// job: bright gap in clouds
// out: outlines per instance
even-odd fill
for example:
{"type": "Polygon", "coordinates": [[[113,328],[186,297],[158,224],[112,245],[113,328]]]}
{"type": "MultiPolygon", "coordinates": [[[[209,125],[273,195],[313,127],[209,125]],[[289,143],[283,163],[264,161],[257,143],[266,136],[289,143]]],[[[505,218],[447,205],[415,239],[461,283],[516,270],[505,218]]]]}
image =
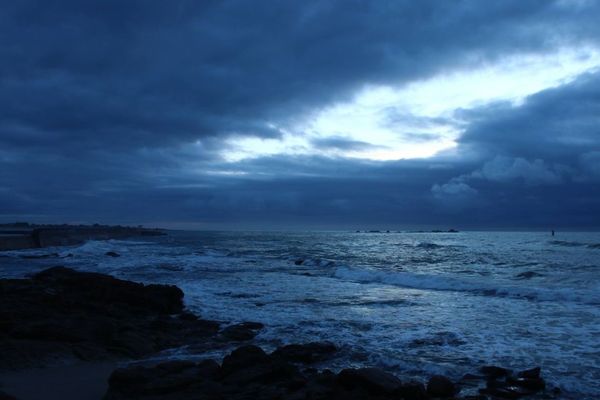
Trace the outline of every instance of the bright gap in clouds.
{"type": "Polygon", "coordinates": [[[575,50],[563,50],[547,55],[523,55],[506,58],[495,63],[438,75],[426,80],[418,81],[398,87],[386,86],[371,86],[364,89],[350,102],[332,106],[321,111],[301,125],[284,129],[273,123],[270,127],[280,129],[283,137],[275,139],[262,139],[254,137],[237,137],[228,141],[229,149],[224,156],[227,161],[233,162],[248,158],[275,155],[320,155],[334,157],[346,157],[376,160],[391,160],[428,157],[456,145],[455,141],[465,125],[453,116],[455,110],[472,108],[499,101],[508,101],[518,107],[528,95],[567,83],[584,73],[600,68],[600,50],[593,48],[584,48],[575,50]]]}

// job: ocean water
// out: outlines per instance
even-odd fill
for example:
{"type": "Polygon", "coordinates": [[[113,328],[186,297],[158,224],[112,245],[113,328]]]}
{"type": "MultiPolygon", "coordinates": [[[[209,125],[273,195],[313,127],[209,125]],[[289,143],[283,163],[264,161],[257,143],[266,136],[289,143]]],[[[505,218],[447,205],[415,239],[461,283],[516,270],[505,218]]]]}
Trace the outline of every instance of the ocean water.
{"type": "MultiPolygon", "coordinates": [[[[53,265],[63,265],[82,270],[97,271],[136,281],[177,284],[186,292],[186,306],[203,317],[229,323],[258,320],[267,326],[255,340],[267,350],[284,343],[329,340],[341,346],[340,355],[322,366],[333,368],[368,365],[382,367],[404,378],[423,379],[436,372],[457,379],[481,366],[490,364],[519,369],[541,366],[547,382],[562,388],[564,398],[595,399],[600,397],[600,233],[558,233],[554,238],[548,233],[472,232],[444,233],[263,232],[171,232],[168,236],[132,241],[92,241],[79,246],[8,252],[0,253],[0,277],[20,277],[53,265]],[[59,257],[42,259],[23,258],[57,252],[59,257]],[[117,251],[122,257],[114,258],[104,255],[108,251],[117,251]]],[[[165,353],[164,357],[215,356],[219,354],[195,354],[192,348],[165,353]]]]}

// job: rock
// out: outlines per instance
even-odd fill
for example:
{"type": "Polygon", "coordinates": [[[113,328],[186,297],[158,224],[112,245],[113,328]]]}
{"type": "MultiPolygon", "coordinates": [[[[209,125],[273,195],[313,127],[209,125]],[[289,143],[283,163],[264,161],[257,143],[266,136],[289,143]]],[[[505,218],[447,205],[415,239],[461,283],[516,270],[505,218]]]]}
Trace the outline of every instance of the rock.
{"type": "Polygon", "coordinates": [[[410,382],[406,383],[403,383],[402,386],[396,389],[395,393],[399,395],[402,399],[407,400],[428,400],[429,398],[427,391],[425,387],[422,383],[418,382],[410,382]]]}
{"type": "Polygon", "coordinates": [[[189,321],[194,321],[198,320],[198,317],[192,313],[187,311],[181,312],[178,316],[179,319],[189,321]]]}
{"type": "Polygon", "coordinates": [[[98,360],[131,357],[135,358],[151,354],[160,350],[206,340],[218,333],[219,325],[215,322],[201,320],[190,314],[177,317],[183,310],[183,292],[175,286],[157,285],[146,285],[117,279],[107,275],[77,271],[62,267],[54,267],[36,274],[30,279],[0,279],[0,369],[44,366],[48,363],[77,359],[86,360],[98,360]]]}
{"type": "Polygon", "coordinates": [[[0,391],[0,400],[17,400],[17,398],[6,393],[2,391],[0,391]]]}
{"type": "Polygon", "coordinates": [[[222,373],[226,375],[237,370],[258,364],[269,362],[269,357],[260,347],[252,345],[247,346],[243,346],[238,348],[228,355],[224,357],[222,365],[222,373]]]}
{"type": "Polygon", "coordinates": [[[543,276],[542,274],[532,271],[528,271],[517,274],[516,277],[518,279],[529,279],[535,277],[543,276]]]}
{"type": "Polygon", "coordinates": [[[225,328],[221,331],[221,335],[226,338],[230,340],[239,341],[245,341],[253,339],[264,326],[263,324],[256,322],[244,322],[238,324],[232,325],[225,328]]]}
{"type": "Polygon", "coordinates": [[[175,272],[182,271],[184,270],[184,268],[180,266],[173,265],[167,264],[161,264],[157,266],[158,269],[175,272]]]}
{"type": "MultiPolygon", "coordinates": [[[[263,350],[256,346],[241,346],[224,358],[219,379],[225,386],[235,388],[242,388],[257,385],[263,385],[260,391],[274,391],[278,394],[280,390],[291,391],[296,390],[306,385],[307,379],[299,371],[296,367],[280,359],[268,356],[263,350]]],[[[273,398],[279,398],[275,394],[273,398]]]]}
{"type": "Polygon", "coordinates": [[[512,372],[511,370],[505,368],[494,366],[484,366],[480,368],[480,372],[484,374],[487,377],[493,379],[501,378],[503,377],[510,376],[512,372]]]}
{"type": "Polygon", "coordinates": [[[480,375],[476,375],[468,373],[462,376],[461,381],[472,381],[485,379],[485,377],[480,375]]]}
{"type": "Polygon", "coordinates": [[[303,259],[296,259],[294,262],[295,265],[301,265],[303,264],[305,260],[303,259]]]}
{"type": "Polygon", "coordinates": [[[210,359],[199,364],[188,361],[171,361],[159,364],[153,367],[147,367],[137,366],[118,369],[113,372],[109,379],[109,392],[105,398],[123,398],[151,396],[160,396],[185,391],[190,387],[204,381],[214,379],[218,374],[219,365],[210,359]]]}
{"type": "Polygon", "coordinates": [[[306,380],[296,367],[288,363],[270,360],[269,361],[244,367],[226,375],[223,379],[223,383],[227,385],[243,386],[246,385],[260,384],[270,386],[275,385],[283,387],[293,390],[300,388],[306,384],[306,380]]]}
{"type": "MultiPolygon", "coordinates": [[[[377,368],[343,369],[338,375],[329,370],[318,371],[314,368],[306,368],[301,372],[283,356],[287,350],[294,358],[298,349],[307,350],[313,343],[302,345],[287,345],[268,355],[259,347],[251,345],[242,346],[234,350],[223,359],[222,366],[211,360],[196,363],[188,361],[170,361],[151,367],[133,366],[116,371],[111,377],[105,400],[138,399],[142,400],[211,399],[304,400],[339,399],[358,400],[369,399],[426,400],[442,398],[457,398],[458,389],[448,378],[438,375],[431,378],[426,386],[418,382],[402,383],[397,377],[377,368]]],[[[514,384],[510,379],[519,380],[536,379],[520,377],[514,378],[509,377],[505,380],[488,380],[486,388],[479,389],[479,395],[470,393],[461,400],[516,399],[531,395],[535,392],[514,384]]],[[[535,376],[535,371],[524,375],[535,376]]]]}
{"type": "Polygon", "coordinates": [[[329,342],[313,342],[305,344],[293,344],[280,347],[273,352],[272,356],[280,358],[289,361],[307,363],[312,363],[323,360],[337,351],[337,349],[335,345],[329,342]]]}
{"type": "Polygon", "coordinates": [[[345,369],[340,372],[337,379],[340,384],[345,387],[350,389],[359,388],[364,388],[369,392],[375,394],[389,394],[400,388],[402,386],[402,382],[397,377],[378,368],[361,368],[359,369],[345,369]]]}
{"type": "Polygon", "coordinates": [[[111,276],[97,273],[85,272],[80,272],[64,267],[54,267],[38,273],[33,276],[33,281],[52,286],[61,296],[77,298],[77,301],[101,303],[97,305],[112,306],[118,305],[134,309],[138,312],[169,314],[181,313],[183,309],[183,292],[175,286],[161,285],[152,284],[148,285],[117,279],[111,276]]]}
{"type": "Polygon", "coordinates": [[[429,395],[436,397],[452,397],[458,392],[457,388],[452,381],[450,381],[447,377],[439,375],[433,375],[429,380],[427,386],[427,391],[429,395]]]}
{"type": "Polygon", "coordinates": [[[523,378],[536,379],[540,378],[541,367],[537,367],[530,369],[522,371],[521,371],[516,375],[519,377],[523,378]]]}
{"type": "Polygon", "coordinates": [[[545,381],[541,378],[511,378],[507,379],[507,383],[527,389],[531,391],[539,391],[545,389],[545,381]]]}
{"type": "Polygon", "coordinates": [[[199,376],[205,379],[214,379],[220,375],[220,365],[216,361],[212,360],[207,360],[200,362],[197,366],[199,376]]]}
{"type": "MultiPolygon", "coordinates": [[[[496,398],[503,399],[518,399],[522,397],[526,394],[520,392],[514,388],[506,387],[498,387],[496,388],[487,388],[479,390],[480,394],[488,395],[493,397],[495,400],[496,398]]],[[[531,393],[526,393],[529,394],[531,393]]]]}
{"type": "Polygon", "coordinates": [[[115,257],[120,257],[120,254],[117,253],[113,251],[109,251],[105,253],[106,256],[115,257]]]}

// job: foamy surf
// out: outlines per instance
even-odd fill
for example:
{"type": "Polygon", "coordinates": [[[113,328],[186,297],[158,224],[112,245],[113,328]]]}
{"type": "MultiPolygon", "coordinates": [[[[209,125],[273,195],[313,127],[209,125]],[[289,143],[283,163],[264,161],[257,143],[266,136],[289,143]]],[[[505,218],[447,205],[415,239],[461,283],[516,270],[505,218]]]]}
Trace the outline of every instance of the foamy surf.
{"type": "Polygon", "coordinates": [[[563,301],[594,305],[600,304],[600,294],[596,291],[587,291],[575,290],[571,288],[555,289],[537,287],[537,288],[521,286],[499,285],[485,282],[480,279],[460,279],[455,277],[412,273],[399,271],[376,270],[368,268],[359,269],[346,267],[341,267],[336,269],[333,275],[337,278],[344,279],[367,284],[374,283],[426,290],[466,292],[479,295],[508,297],[520,299],[543,301],[563,301]]]}

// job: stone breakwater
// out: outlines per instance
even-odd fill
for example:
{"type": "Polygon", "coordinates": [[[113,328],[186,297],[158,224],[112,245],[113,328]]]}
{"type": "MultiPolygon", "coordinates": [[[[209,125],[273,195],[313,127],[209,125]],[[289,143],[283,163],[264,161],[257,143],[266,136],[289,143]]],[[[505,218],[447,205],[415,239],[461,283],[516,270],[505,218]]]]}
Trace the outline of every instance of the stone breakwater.
{"type": "MultiPolygon", "coordinates": [[[[143,359],[165,349],[190,346],[198,352],[237,347],[220,361],[208,360],[197,362],[183,360],[137,364],[115,370],[110,377],[105,399],[381,399],[421,400],[438,398],[477,399],[551,398],[560,398],[560,393],[547,389],[538,367],[516,373],[500,367],[488,366],[455,382],[443,376],[424,377],[425,381],[402,381],[392,374],[377,368],[350,368],[337,372],[318,368],[320,362],[337,356],[337,345],[326,342],[292,344],[280,347],[269,354],[251,343],[263,326],[260,322],[246,322],[223,327],[219,323],[202,319],[186,311],[183,302],[183,292],[175,286],[142,284],[118,279],[104,274],[81,272],[62,267],[54,267],[33,275],[30,279],[0,279],[0,370],[50,366],[57,363],[105,360],[130,360],[143,359]]],[[[11,399],[11,395],[0,393],[0,398],[11,399]]]]}
{"type": "Polygon", "coordinates": [[[63,246],[80,244],[88,240],[99,240],[118,239],[142,236],[152,236],[165,235],[162,230],[132,227],[110,226],[67,226],[54,225],[48,226],[17,228],[4,226],[0,228],[0,251],[5,250],[13,250],[48,247],[53,246],[63,246]]]}

